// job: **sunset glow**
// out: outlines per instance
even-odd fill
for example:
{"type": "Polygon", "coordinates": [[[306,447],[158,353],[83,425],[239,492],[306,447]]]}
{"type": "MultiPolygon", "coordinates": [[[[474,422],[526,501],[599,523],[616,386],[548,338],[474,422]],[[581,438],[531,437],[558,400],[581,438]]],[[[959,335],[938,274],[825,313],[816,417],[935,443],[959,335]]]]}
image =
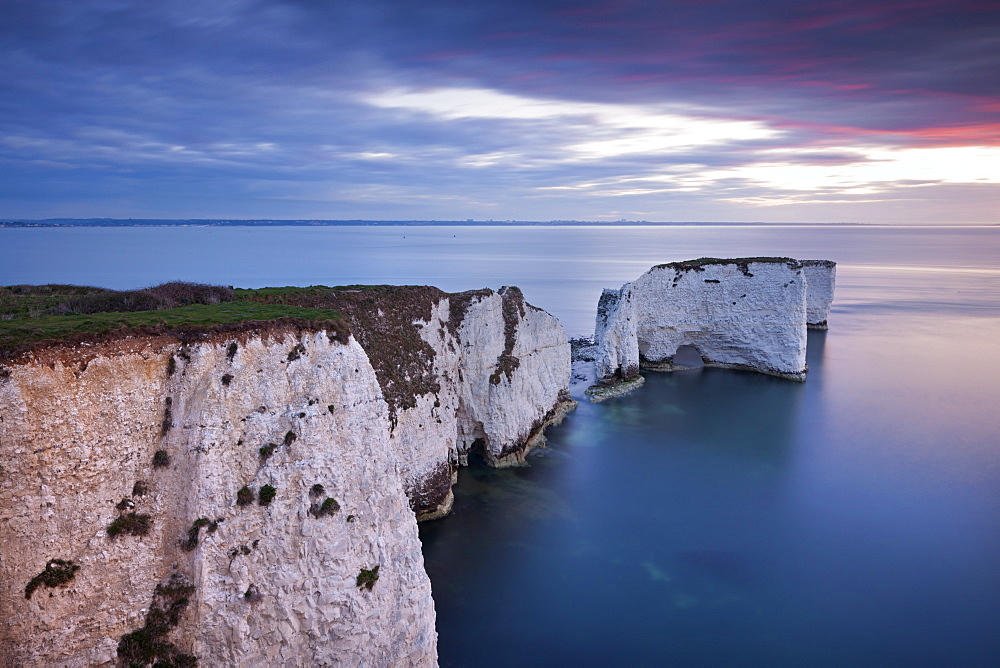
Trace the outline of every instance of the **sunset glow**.
{"type": "Polygon", "coordinates": [[[1000,209],[1000,10],[979,1],[860,3],[713,2],[479,3],[315,3],[241,0],[209,7],[173,2],[124,7],[97,0],[74,3],[17,0],[6,11],[0,50],[5,95],[0,100],[0,167],[5,185],[3,217],[229,217],[415,219],[615,219],[796,222],[995,223],[1000,209]]]}

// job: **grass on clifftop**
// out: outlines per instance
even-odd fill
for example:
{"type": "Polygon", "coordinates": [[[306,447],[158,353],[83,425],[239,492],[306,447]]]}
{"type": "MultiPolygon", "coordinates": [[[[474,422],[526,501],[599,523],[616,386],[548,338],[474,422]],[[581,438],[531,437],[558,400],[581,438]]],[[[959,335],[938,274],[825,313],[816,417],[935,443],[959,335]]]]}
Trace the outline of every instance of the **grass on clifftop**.
{"type": "Polygon", "coordinates": [[[117,331],[127,334],[129,330],[194,331],[209,331],[219,325],[290,318],[303,323],[341,321],[341,314],[336,309],[265,302],[272,301],[275,291],[290,295],[299,292],[308,295],[313,288],[288,288],[249,290],[194,284],[171,283],[144,290],[117,291],[81,286],[57,285],[29,286],[0,286],[0,357],[43,341],[71,340],[82,335],[102,335],[117,331]]]}
{"type": "MultiPolygon", "coordinates": [[[[108,340],[133,335],[172,335],[185,342],[214,331],[247,331],[270,321],[305,328],[335,330],[343,343],[351,332],[368,354],[389,407],[390,418],[394,427],[396,411],[416,405],[416,397],[441,390],[434,368],[435,349],[421,337],[421,327],[414,323],[430,320],[433,307],[446,297],[451,297],[451,321],[445,325],[455,335],[467,308],[474,301],[492,294],[488,289],[450,295],[430,286],[354,285],[242,289],[175,282],[143,290],[117,291],[91,287],[58,285],[0,287],[0,360],[16,358],[19,354],[55,343],[108,340]]],[[[515,360],[501,359],[500,373],[507,373],[515,360]]],[[[505,337],[514,334],[510,323],[505,324],[505,337]]],[[[509,299],[505,297],[505,323],[513,313],[506,313],[509,299]]],[[[525,306],[518,293],[518,310],[525,306]]]]}
{"type": "Polygon", "coordinates": [[[681,267],[685,268],[709,265],[743,264],[754,263],[784,263],[797,262],[793,258],[785,257],[763,256],[761,257],[721,258],[704,257],[685,261],[672,262],[656,266],[657,268],[676,267],[681,267]]]}

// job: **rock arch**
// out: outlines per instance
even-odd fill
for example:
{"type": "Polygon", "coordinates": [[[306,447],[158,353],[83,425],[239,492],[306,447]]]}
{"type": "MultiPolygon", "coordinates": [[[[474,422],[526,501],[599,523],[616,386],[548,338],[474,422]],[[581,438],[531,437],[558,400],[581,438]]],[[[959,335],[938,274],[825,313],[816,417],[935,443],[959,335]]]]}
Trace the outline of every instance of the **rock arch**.
{"type": "Polygon", "coordinates": [[[833,291],[835,263],[823,260],[799,261],[791,258],[763,257],[730,259],[709,258],[658,265],[618,290],[605,290],[599,302],[595,333],[598,350],[596,365],[598,377],[604,383],[637,378],[640,367],[672,369],[674,355],[680,346],[694,346],[707,366],[746,369],[801,381],[805,375],[806,326],[825,327],[833,291]]]}

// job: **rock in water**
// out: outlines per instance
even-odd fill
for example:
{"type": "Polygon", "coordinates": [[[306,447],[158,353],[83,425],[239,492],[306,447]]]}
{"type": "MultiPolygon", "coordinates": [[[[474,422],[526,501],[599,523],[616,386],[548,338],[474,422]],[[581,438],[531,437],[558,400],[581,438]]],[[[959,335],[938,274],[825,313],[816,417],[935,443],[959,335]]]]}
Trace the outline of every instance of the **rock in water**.
{"type": "Polygon", "coordinates": [[[617,290],[605,290],[599,301],[595,332],[598,349],[595,371],[602,384],[635,380],[641,368],[674,369],[674,357],[681,346],[693,347],[708,366],[753,370],[795,380],[805,380],[806,325],[825,327],[833,292],[835,263],[821,260],[799,261],[789,258],[766,257],[729,259],[704,258],[655,266],[636,280],[617,290]]]}
{"type": "Polygon", "coordinates": [[[836,263],[828,260],[800,260],[807,283],[807,327],[811,329],[826,330],[828,327],[827,322],[834,295],[836,271],[836,263]]]}

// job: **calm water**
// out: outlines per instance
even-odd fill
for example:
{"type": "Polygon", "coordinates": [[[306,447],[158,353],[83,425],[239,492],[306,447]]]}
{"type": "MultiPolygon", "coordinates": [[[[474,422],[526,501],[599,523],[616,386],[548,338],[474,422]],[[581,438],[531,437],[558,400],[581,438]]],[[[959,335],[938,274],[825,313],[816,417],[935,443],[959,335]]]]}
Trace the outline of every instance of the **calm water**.
{"type": "Polygon", "coordinates": [[[570,665],[997,665],[1000,660],[1000,442],[1000,228],[764,227],[643,228],[158,228],[30,230],[0,229],[0,283],[74,282],[125,288],[179,278],[244,286],[366,283],[435,284],[449,291],[518,284],[531,302],[561,317],[571,334],[590,332],[599,290],[631,280],[655,263],[701,256],[777,255],[838,260],[838,290],[829,333],[810,333],[809,381],[797,383],[741,372],[710,369],[651,375],[636,394],[596,405],[583,402],[524,470],[494,471],[477,465],[461,473],[454,515],[421,528],[438,613],[441,662],[449,666],[570,665]]]}

